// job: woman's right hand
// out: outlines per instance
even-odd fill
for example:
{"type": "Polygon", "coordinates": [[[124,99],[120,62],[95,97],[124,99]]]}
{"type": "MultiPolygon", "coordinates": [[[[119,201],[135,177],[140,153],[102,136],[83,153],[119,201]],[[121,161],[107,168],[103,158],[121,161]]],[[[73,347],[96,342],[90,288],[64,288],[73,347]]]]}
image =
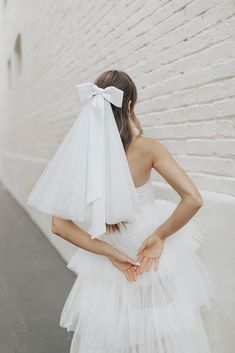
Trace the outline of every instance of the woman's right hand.
{"type": "Polygon", "coordinates": [[[137,270],[140,265],[140,263],[132,259],[126,254],[125,253],[113,248],[113,249],[112,253],[108,257],[114,266],[120,270],[125,276],[129,281],[136,281],[138,276],[137,274],[137,270]]]}
{"type": "Polygon", "coordinates": [[[154,265],[154,271],[156,271],[158,266],[159,260],[160,257],[163,251],[164,244],[164,240],[159,237],[161,236],[158,236],[157,229],[156,231],[145,239],[145,240],[139,248],[137,253],[138,259],[141,263],[141,264],[138,269],[137,273],[142,275],[144,271],[148,272],[152,266],[153,263],[154,265]]]}

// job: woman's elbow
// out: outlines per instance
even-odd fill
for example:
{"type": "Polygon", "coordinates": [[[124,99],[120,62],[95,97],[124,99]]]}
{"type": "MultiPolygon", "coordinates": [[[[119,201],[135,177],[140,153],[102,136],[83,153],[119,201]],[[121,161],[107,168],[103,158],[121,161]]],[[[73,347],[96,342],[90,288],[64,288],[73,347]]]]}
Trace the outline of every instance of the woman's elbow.
{"type": "Polygon", "coordinates": [[[185,200],[189,208],[193,210],[191,211],[196,211],[200,209],[202,207],[203,203],[203,199],[200,193],[195,193],[197,194],[190,194],[185,197],[185,200]]]}
{"type": "Polygon", "coordinates": [[[197,209],[200,209],[203,205],[203,199],[200,193],[199,194],[192,196],[193,200],[194,207],[197,209]]]}
{"type": "Polygon", "coordinates": [[[61,236],[62,232],[62,226],[63,220],[55,216],[52,216],[51,223],[51,230],[52,234],[61,236]]]}

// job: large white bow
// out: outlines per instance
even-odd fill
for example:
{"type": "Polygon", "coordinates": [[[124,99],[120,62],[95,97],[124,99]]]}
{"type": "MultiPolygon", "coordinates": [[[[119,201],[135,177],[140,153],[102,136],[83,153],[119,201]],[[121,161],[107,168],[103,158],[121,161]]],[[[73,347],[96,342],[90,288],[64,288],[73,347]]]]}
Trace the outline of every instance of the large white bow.
{"type": "Polygon", "coordinates": [[[110,103],[121,108],[123,97],[123,91],[114,86],[110,86],[103,89],[90,82],[75,86],[82,105],[80,114],[62,142],[35,185],[27,199],[28,204],[42,211],[65,219],[69,219],[80,225],[89,222],[89,232],[93,238],[105,233],[106,229],[105,223],[112,224],[126,220],[130,221],[135,218],[135,212],[140,209],[140,203],[131,174],[119,132],[110,103]]]}

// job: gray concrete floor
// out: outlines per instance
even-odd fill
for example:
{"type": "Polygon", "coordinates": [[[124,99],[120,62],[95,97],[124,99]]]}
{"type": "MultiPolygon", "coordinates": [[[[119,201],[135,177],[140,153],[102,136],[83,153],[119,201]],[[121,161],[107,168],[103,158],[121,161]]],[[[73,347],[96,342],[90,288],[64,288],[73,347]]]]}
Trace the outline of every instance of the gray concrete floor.
{"type": "Polygon", "coordinates": [[[0,184],[0,353],[68,353],[73,333],[59,326],[59,319],[63,305],[75,279],[74,274],[66,268],[64,261],[27,214],[7,191],[0,184]]]}

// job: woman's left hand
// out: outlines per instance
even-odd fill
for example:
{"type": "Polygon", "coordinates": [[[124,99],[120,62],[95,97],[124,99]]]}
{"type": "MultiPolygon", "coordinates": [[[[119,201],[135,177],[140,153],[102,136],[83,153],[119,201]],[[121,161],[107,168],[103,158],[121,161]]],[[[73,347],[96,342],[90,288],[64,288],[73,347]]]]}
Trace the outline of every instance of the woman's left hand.
{"type": "Polygon", "coordinates": [[[137,269],[137,274],[141,274],[145,271],[148,272],[151,268],[154,263],[154,271],[156,271],[158,266],[159,260],[163,250],[164,242],[155,232],[154,233],[145,239],[145,240],[139,248],[137,253],[138,257],[138,261],[140,261],[140,265],[137,269]]]}
{"type": "Polygon", "coordinates": [[[136,281],[138,276],[137,273],[138,266],[132,265],[130,263],[126,262],[122,262],[116,259],[110,258],[109,258],[113,265],[118,269],[124,274],[128,281],[136,281]]]}
{"type": "Polygon", "coordinates": [[[137,273],[137,268],[141,265],[136,260],[132,259],[129,255],[122,251],[112,247],[110,247],[109,250],[109,255],[107,256],[114,266],[120,270],[125,276],[129,281],[136,281],[138,276],[137,273]]]}

